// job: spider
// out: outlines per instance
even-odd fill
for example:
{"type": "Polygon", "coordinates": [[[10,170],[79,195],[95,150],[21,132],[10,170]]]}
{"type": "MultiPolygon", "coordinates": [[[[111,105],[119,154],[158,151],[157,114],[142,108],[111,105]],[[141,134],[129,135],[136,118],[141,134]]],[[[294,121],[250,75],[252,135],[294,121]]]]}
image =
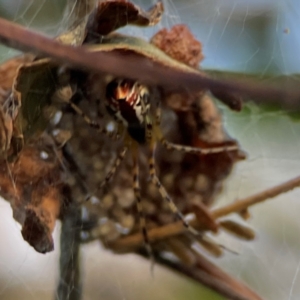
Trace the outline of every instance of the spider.
{"type": "MultiPolygon", "coordinates": [[[[108,112],[116,121],[119,126],[117,132],[110,132],[91,119],[75,104],[71,100],[69,103],[74,110],[82,117],[89,126],[95,128],[101,133],[105,134],[114,139],[120,139],[119,129],[123,128],[125,132],[123,139],[123,146],[111,168],[100,185],[99,189],[103,188],[111,179],[114,175],[119,165],[121,164],[129,150],[132,154],[133,164],[133,189],[136,200],[141,229],[147,251],[151,256],[151,250],[150,243],[146,227],[146,221],[141,202],[141,192],[139,176],[139,165],[138,161],[139,155],[139,147],[145,145],[149,147],[150,153],[148,161],[149,175],[151,181],[157,188],[161,196],[168,204],[171,210],[182,223],[185,228],[194,235],[200,234],[196,229],[189,225],[184,216],[177,207],[165,188],[160,181],[157,174],[155,164],[155,150],[157,143],[160,143],[169,150],[177,150],[185,153],[206,154],[217,153],[227,151],[236,151],[239,147],[235,145],[218,147],[204,149],[181,145],[172,143],[166,140],[160,129],[161,110],[158,102],[152,101],[150,91],[147,86],[133,80],[115,78],[107,84],[106,89],[105,105],[108,112]]],[[[85,200],[92,198],[89,194],[85,200]]]]}

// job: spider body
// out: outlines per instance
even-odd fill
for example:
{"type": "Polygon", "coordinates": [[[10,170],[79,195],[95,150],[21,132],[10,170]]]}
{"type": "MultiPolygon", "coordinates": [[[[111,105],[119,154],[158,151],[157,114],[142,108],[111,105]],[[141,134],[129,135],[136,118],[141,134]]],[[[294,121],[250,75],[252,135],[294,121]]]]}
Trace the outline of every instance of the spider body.
{"type": "MultiPolygon", "coordinates": [[[[146,115],[150,107],[149,96],[149,92],[148,88],[138,83],[138,82],[126,79],[115,79],[107,85],[106,92],[106,107],[108,111],[116,120],[124,125],[131,138],[140,144],[144,144],[147,142],[146,131],[147,126],[146,115]]],[[[148,122],[151,122],[150,118],[148,122]]]]}
{"type": "MultiPolygon", "coordinates": [[[[108,113],[114,117],[118,124],[125,128],[128,133],[124,140],[123,146],[119,152],[115,161],[103,181],[99,186],[100,189],[107,185],[116,172],[118,167],[124,159],[129,149],[133,160],[133,189],[136,200],[139,217],[146,248],[151,256],[151,249],[146,228],[146,222],[142,207],[142,201],[139,174],[139,145],[146,145],[149,149],[148,167],[150,180],[157,188],[163,200],[167,202],[171,211],[181,220],[184,227],[195,235],[199,234],[194,228],[189,225],[184,216],[177,207],[165,188],[160,181],[156,172],[155,149],[157,143],[161,143],[166,149],[196,154],[208,154],[229,151],[236,151],[239,147],[236,145],[224,146],[204,149],[172,143],[166,140],[160,129],[160,108],[158,103],[152,108],[149,106],[155,101],[150,101],[150,93],[148,88],[138,82],[127,79],[115,79],[106,85],[105,102],[108,113]]],[[[70,105],[86,122],[89,126],[106,135],[112,138],[121,138],[117,133],[108,131],[99,124],[91,119],[75,104],[71,100],[70,105]]],[[[91,199],[89,195],[86,200],[91,199]]]]}

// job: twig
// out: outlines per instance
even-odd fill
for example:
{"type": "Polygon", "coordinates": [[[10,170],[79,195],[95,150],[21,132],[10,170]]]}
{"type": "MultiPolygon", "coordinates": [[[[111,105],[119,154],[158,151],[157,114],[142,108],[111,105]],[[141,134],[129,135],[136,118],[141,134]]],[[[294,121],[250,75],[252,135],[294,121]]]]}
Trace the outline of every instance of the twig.
{"type": "Polygon", "coordinates": [[[146,83],[170,88],[183,91],[200,91],[204,89],[208,89],[217,94],[221,91],[227,91],[230,93],[237,93],[242,96],[253,98],[266,99],[276,98],[285,101],[295,102],[299,103],[300,99],[300,92],[298,87],[291,89],[286,89],[276,86],[268,86],[260,84],[257,82],[241,81],[237,79],[233,80],[217,80],[210,78],[203,73],[193,72],[184,72],[167,67],[138,55],[126,55],[126,59],[119,53],[112,51],[109,53],[93,53],[89,52],[82,47],[73,47],[61,44],[58,42],[1,18],[0,19],[0,42],[7,46],[24,51],[31,51],[35,53],[45,55],[54,58],[60,63],[66,64],[86,70],[109,73],[120,77],[127,78],[137,79],[146,83]]]}
{"type": "Polygon", "coordinates": [[[214,209],[212,212],[213,217],[216,219],[224,216],[234,212],[239,212],[251,206],[275,197],[279,195],[287,192],[299,186],[300,186],[300,176],[297,177],[286,182],[249,197],[242,200],[238,200],[232,203],[221,208],[214,209]]]}
{"type": "MultiPolygon", "coordinates": [[[[274,76],[274,74],[264,74],[266,75],[247,73],[241,73],[229,71],[220,71],[208,69],[204,69],[205,73],[208,74],[211,78],[215,78],[229,80],[234,80],[237,78],[241,79],[245,82],[252,82],[259,79],[259,83],[271,86],[279,86],[289,92],[299,86],[300,76],[299,74],[287,74],[289,75],[282,74],[274,76]]],[[[258,98],[250,98],[244,97],[243,101],[251,100],[250,101],[260,105],[268,105],[277,106],[278,109],[285,110],[290,110],[292,114],[300,110],[300,103],[299,99],[295,98],[285,98],[284,102],[280,95],[276,96],[272,97],[258,98]]]]}
{"type": "MultiPolygon", "coordinates": [[[[234,202],[223,207],[214,209],[211,213],[213,218],[217,219],[232,213],[237,213],[255,204],[257,204],[271,198],[273,198],[281,194],[289,191],[300,185],[300,175],[298,177],[254,195],[234,202]]],[[[182,222],[177,222],[149,230],[148,234],[151,242],[162,240],[177,235],[184,233],[186,229],[182,224],[182,222]]],[[[110,244],[109,243],[109,248],[113,248],[117,252],[121,252],[126,251],[133,248],[138,247],[143,243],[143,236],[139,233],[118,240],[110,244]]],[[[189,223],[194,227],[201,230],[198,223],[195,218],[189,223]]]]}
{"type": "MultiPolygon", "coordinates": [[[[160,264],[170,269],[186,276],[205,286],[223,296],[227,299],[236,300],[263,300],[258,294],[253,291],[243,283],[235,279],[218,267],[200,255],[198,255],[198,263],[194,266],[188,266],[183,264],[161,256],[158,253],[155,257],[155,261],[160,264]]],[[[137,253],[147,258],[147,255],[142,249],[137,253]]]]}
{"type": "Polygon", "coordinates": [[[79,258],[80,252],[80,228],[78,225],[78,221],[80,218],[80,212],[77,206],[70,205],[66,210],[62,223],[60,245],[60,275],[59,282],[57,287],[56,296],[56,300],[80,300],[82,295],[82,290],[80,274],[79,258]]]}

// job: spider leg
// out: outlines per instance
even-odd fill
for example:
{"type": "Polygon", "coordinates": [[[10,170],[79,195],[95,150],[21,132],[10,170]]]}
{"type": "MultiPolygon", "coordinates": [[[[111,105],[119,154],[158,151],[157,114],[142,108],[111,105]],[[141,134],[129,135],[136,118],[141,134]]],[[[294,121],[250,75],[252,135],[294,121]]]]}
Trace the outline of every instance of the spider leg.
{"type": "Polygon", "coordinates": [[[145,127],[146,135],[146,141],[149,143],[153,142],[152,141],[153,133],[152,135],[153,129],[152,120],[150,114],[150,106],[149,101],[150,100],[141,98],[142,114],[145,121],[146,129],[145,127]]]}
{"type": "Polygon", "coordinates": [[[162,136],[159,140],[162,145],[167,149],[170,150],[174,150],[187,153],[200,154],[208,154],[224,152],[231,151],[235,151],[239,149],[238,145],[233,145],[223,146],[208,148],[201,148],[193,147],[177,144],[172,143],[168,141],[163,137],[162,136]]]}
{"type": "Polygon", "coordinates": [[[138,215],[139,220],[140,222],[140,226],[142,233],[146,250],[147,251],[150,258],[153,259],[153,254],[151,246],[149,240],[149,238],[146,226],[146,218],[143,209],[142,205],[141,192],[139,181],[139,174],[138,157],[138,153],[136,147],[135,148],[133,152],[133,160],[134,164],[133,171],[133,185],[134,193],[136,200],[138,215]]]}
{"type": "MultiPolygon", "coordinates": [[[[120,150],[118,154],[118,155],[113,164],[110,170],[106,175],[104,179],[93,194],[94,194],[99,190],[103,188],[110,180],[114,175],[118,167],[124,159],[126,155],[128,149],[127,145],[120,150]]],[[[93,195],[89,195],[86,197],[86,201],[90,200],[90,199],[92,196],[93,195]]]]}
{"type": "Polygon", "coordinates": [[[83,118],[83,119],[87,124],[89,126],[92,128],[96,129],[99,133],[104,134],[110,138],[113,139],[119,139],[119,137],[120,137],[118,133],[114,131],[109,131],[105,129],[105,128],[95,121],[93,120],[80,109],[76,104],[71,101],[68,101],[68,103],[71,107],[77,114],[83,118]]]}
{"type": "Polygon", "coordinates": [[[161,108],[160,101],[157,101],[155,111],[155,122],[156,126],[160,126],[161,120],[161,108]]]}
{"type": "Polygon", "coordinates": [[[156,106],[155,113],[155,125],[156,132],[159,138],[158,139],[163,146],[167,149],[170,150],[174,150],[187,153],[202,154],[208,154],[224,152],[231,151],[235,151],[239,149],[238,145],[232,145],[216,147],[208,148],[202,148],[186,146],[178,144],[172,143],[165,139],[159,128],[160,123],[161,119],[161,109],[159,101],[156,106]]]}
{"type": "Polygon", "coordinates": [[[119,152],[117,157],[113,165],[110,170],[105,177],[104,181],[102,182],[100,186],[102,187],[107,184],[110,179],[112,178],[115,173],[117,168],[121,163],[125,157],[126,153],[127,153],[128,147],[124,146],[120,152],[119,152]]]}
{"type": "MultiPolygon", "coordinates": [[[[147,141],[149,142],[151,151],[150,150],[150,155],[148,165],[149,163],[149,168],[150,178],[153,184],[158,188],[159,192],[164,200],[167,202],[171,210],[182,222],[184,226],[185,227],[194,235],[199,235],[199,232],[188,224],[185,219],[183,215],[177,207],[172,199],[169,195],[164,187],[161,183],[156,173],[155,164],[155,141],[153,141],[153,127],[150,116],[149,112],[151,111],[145,105],[145,109],[146,133],[147,141]]],[[[156,110],[156,118],[160,118],[159,111],[156,110]]],[[[143,100],[142,103],[143,105],[143,100]]]]}
{"type": "Polygon", "coordinates": [[[178,218],[183,224],[184,227],[190,232],[194,235],[201,235],[198,231],[188,224],[188,222],[186,221],[184,216],[177,207],[173,200],[168,193],[165,188],[161,183],[156,173],[155,164],[155,155],[154,157],[155,152],[155,148],[153,145],[151,148],[151,155],[149,158],[149,163],[148,161],[149,166],[149,170],[151,182],[157,187],[159,192],[161,196],[168,204],[171,210],[178,218]]]}
{"type": "MultiPolygon", "coordinates": [[[[69,86],[58,89],[54,94],[52,100],[55,103],[65,103],[69,105],[87,124],[89,126],[95,129],[99,132],[113,139],[117,139],[119,138],[118,133],[108,131],[98,123],[94,121],[79,108],[72,100],[73,99],[79,97],[79,99],[83,98],[83,95],[78,94],[74,93],[74,92],[70,86],[69,86]]],[[[97,109],[98,107],[99,108],[99,100],[97,100],[97,109]]],[[[100,110],[98,109],[97,112],[98,116],[100,115],[100,110]]]]}

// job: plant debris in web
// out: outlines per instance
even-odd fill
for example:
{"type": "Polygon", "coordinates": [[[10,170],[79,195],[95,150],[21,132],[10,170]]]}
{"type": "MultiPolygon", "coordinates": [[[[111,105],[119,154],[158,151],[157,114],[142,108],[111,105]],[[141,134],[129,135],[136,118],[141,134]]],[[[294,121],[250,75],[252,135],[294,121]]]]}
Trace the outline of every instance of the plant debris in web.
{"type": "MultiPolygon", "coordinates": [[[[80,230],[82,243],[98,240],[108,249],[117,253],[137,253],[148,257],[144,245],[145,234],[141,235],[141,224],[145,219],[151,251],[156,261],[196,280],[232,299],[261,299],[256,293],[215,266],[201,254],[204,248],[209,255],[220,257],[225,249],[215,238],[211,238],[207,233],[218,233],[221,229],[246,241],[254,240],[254,231],[242,222],[219,218],[234,212],[242,216],[248,216],[248,206],[259,202],[299,185],[299,180],[274,190],[239,201],[222,208],[215,209],[214,204],[235,164],[245,158],[245,154],[239,147],[238,141],[230,137],[225,130],[221,114],[215,103],[212,94],[237,111],[241,109],[241,99],[237,94],[215,89],[212,93],[204,89],[197,92],[186,90],[174,91],[159,85],[148,85],[151,108],[157,106],[161,117],[158,131],[170,142],[194,151],[178,151],[160,144],[163,139],[153,138],[158,145],[155,154],[155,167],[160,183],[155,185],[149,182],[149,144],[138,145],[139,171],[138,178],[140,187],[142,216],[138,211],[132,173],[133,165],[132,156],[120,157],[123,147],[129,145],[131,155],[137,148],[129,135],[117,130],[118,124],[107,110],[107,86],[116,79],[110,74],[87,72],[67,67],[50,58],[26,54],[8,61],[0,67],[0,169],[0,195],[10,202],[15,220],[21,224],[23,238],[38,252],[44,253],[54,250],[52,234],[57,219],[63,220],[69,207],[77,206],[82,212],[77,221],[80,230]],[[180,222],[175,222],[176,216],[162,196],[161,185],[165,189],[179,211],[185,216],[190,215],[190,225],[201,233],[195,236],[180,222]],[[165,251],[177,256],[176,261],[164,256],[165,251]],[[224,149],[221,151],[211,151],[207,149],[224,149]]],[[[153,26],[159,22],[163,13],[163,6],[160,1],[146,12],[128,1],[112,0],[98,3],[92,12],[75,28],[57,38],[62,43],[84,46],[89,52],[106,52],[117,53],[123,57],[139,58],[152,64],[187,73],[205,73],[198,68],[203,57],[202,46],[194,37],[185,24],[176,25],[169,30],[163,28],[148,42],[134,37],[118,34],[114,31],[126,25],[153,26]]]]}

